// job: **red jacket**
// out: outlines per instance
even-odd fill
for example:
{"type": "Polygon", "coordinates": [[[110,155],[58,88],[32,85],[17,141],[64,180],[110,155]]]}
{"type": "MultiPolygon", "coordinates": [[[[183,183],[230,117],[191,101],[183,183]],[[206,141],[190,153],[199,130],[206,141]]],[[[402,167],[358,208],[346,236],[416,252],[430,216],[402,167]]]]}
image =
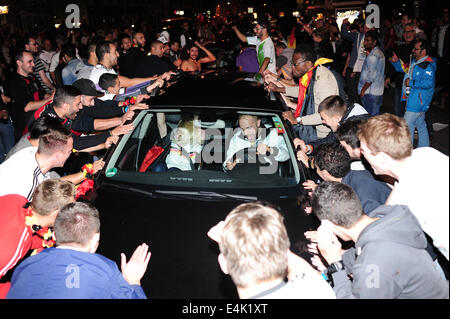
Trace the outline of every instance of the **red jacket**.
{"type": "MultiPolygon", "coordinates": [[[[0,242],[2,246],[0,250],[0,279],[22,259],[27,254],[29,250],[33,248],[33,233],[30,227],[25,225],[25,216],[26,210],[24,206],[27,202],[26,198],[22,196],[14,194],[9,195],[0,196],[0,242]]],[[[0,299],[4,299],[10,287],[10,283],[1,281],[0,286],[0,299]]]]}

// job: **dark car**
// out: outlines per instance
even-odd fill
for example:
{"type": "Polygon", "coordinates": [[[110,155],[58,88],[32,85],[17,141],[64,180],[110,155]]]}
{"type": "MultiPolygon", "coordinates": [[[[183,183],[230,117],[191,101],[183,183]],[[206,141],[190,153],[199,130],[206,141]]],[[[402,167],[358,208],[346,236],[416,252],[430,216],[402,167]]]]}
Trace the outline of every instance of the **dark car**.
{"type": "Polygon", "coordinates": [[[222,274],[217,261],[219,252],[218,245],[207,237],[208,230],[224,218],[233,208],[244,202],[259,200],[267,201],[278,207],[283,214],[293,251],[306,257],[304,232],[318,226],[318,220],[304,213],[300,203],[304,192],[301,186],[306,173],[296,159],[291,128],[281,117],[282,107],[269,98],[263,88],[254,82],[245,80],[242,74],[219,73],[215,71],[184,76],[165,90],[164,94],[151,98],[149,110],[141,111],[134,119],[134,131],[126,135],[105,155],[106,165],[95,181],[95,189],[89,198],[99,210],[101,218],[101,239],[98,252],[120,263],[120,253],[124,252],[129,258],[136,246],[144,242],[148,244],[152,254],[148,270],[141,283],[149,298],[237,298],[237,292],[229,276],[222,274]],[[275,154],[257,154],[253,146],[241,148],[235,155],[227,151],[233,143],[249,143],[239,127],[239,116],[258,116],[261,141],[269,143],[269,139],[277,140],[277,145],[275,154]],[[227,157],[231,161],[238,159],[238,163],[231,171],[226,168],[227,157]],[[190,131],[193,135],[182,144],[183,134],[190,131]]]}

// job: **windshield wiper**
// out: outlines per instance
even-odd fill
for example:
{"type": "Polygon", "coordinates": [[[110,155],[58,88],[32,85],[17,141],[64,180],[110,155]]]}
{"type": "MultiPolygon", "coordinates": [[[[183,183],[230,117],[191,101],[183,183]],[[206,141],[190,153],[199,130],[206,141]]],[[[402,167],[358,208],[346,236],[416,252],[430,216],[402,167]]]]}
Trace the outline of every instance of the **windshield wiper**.
{"type": "Polygon", "coordinates": [[[206,191],[172,191],[156,190],[155,193],[157,194],[173,196],[182,197],[184,198],[189,197],[198,197],[206,199],[230,199],[237,200],[252,201],[256,201],[257,197],[253,196],[249,196],[233,194],[229,194],[221,193],[206,191]]]}
{"type": "Polygon", "coordinates": [[[228,199],[248,201],[256,201],[257,197],[253,196],[249,196],[233,194],[227,194],[214,192],[204,191],[172,191],[164,190],[146,191],[138,188],[127,186],[129,185],[122,185],[109,183],[105,183],[102,185],[116,188],[130,192],[152,197],[162,197],[173,198],[190,199],[195,198],[203,200],[210,200],[212,201],[220,199],[228,199]]]}

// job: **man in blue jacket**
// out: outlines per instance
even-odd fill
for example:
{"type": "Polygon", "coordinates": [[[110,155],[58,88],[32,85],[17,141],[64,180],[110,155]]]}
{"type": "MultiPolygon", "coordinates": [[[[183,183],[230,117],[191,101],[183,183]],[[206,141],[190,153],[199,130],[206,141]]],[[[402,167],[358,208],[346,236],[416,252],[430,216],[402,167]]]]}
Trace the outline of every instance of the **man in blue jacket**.
{"type": "Polygon", "coordinates": [[[436,60],[428,55],[430,50],[428,45],[424,40],[420,40],[415,43],[413,50],[413,59],[409,68],[402,63],[394,53],[391,61],[395,69],[399,72],[405,72],[402,90],[402,100],[406,102],[406,112],[404,116],[410,130],[412,143],[414,143],[414,132],[417,127],[419,137],[417,147],[427,147],[430,145],[429,136],[425,119],[425,114],[429,107],[434,93],[435,85],[435,78],[437,65],[436,60]]]}
{"type": "Polygon", "coordinates": [[[101,255],[95,253],[99,244],[100,232],[100,223],[98,210],[86,203],[76,202],[65,206],[59,213],[55,221],[54,228],[56,239],[56,248],[49,248],[36,255],[25,259],[14,271],[11,281],[11,286],[6,299],[131,299],[146,299],[146,295],[140,285],[140,281],[146,271],[151,255],[146,244],[139,245],[127,263],[125,254],[121,254],[121,272],[115,262],[101,255]]]}

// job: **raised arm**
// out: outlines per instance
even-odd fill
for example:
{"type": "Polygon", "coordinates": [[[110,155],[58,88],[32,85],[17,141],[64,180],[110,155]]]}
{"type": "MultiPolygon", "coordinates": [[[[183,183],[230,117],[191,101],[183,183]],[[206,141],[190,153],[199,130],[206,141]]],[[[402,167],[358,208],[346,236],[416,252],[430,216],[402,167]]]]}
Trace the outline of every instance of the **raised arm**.
{"type": "Polygon", "coordinates": [[[208,63],[213,62],[217,59],[216,58],[213,54],[197,41],[194,43],[207,54],[207,57],[206,57],[199,59],[199,62],[202,63],[208,63]]]}
{"type": "Polygon", "coordinates": [[[237,27],[235,26],[233,26],[232,29],[236,34],[241,41],[243,42],[247,42],[247,37],[239,31],[237,27]]]}

